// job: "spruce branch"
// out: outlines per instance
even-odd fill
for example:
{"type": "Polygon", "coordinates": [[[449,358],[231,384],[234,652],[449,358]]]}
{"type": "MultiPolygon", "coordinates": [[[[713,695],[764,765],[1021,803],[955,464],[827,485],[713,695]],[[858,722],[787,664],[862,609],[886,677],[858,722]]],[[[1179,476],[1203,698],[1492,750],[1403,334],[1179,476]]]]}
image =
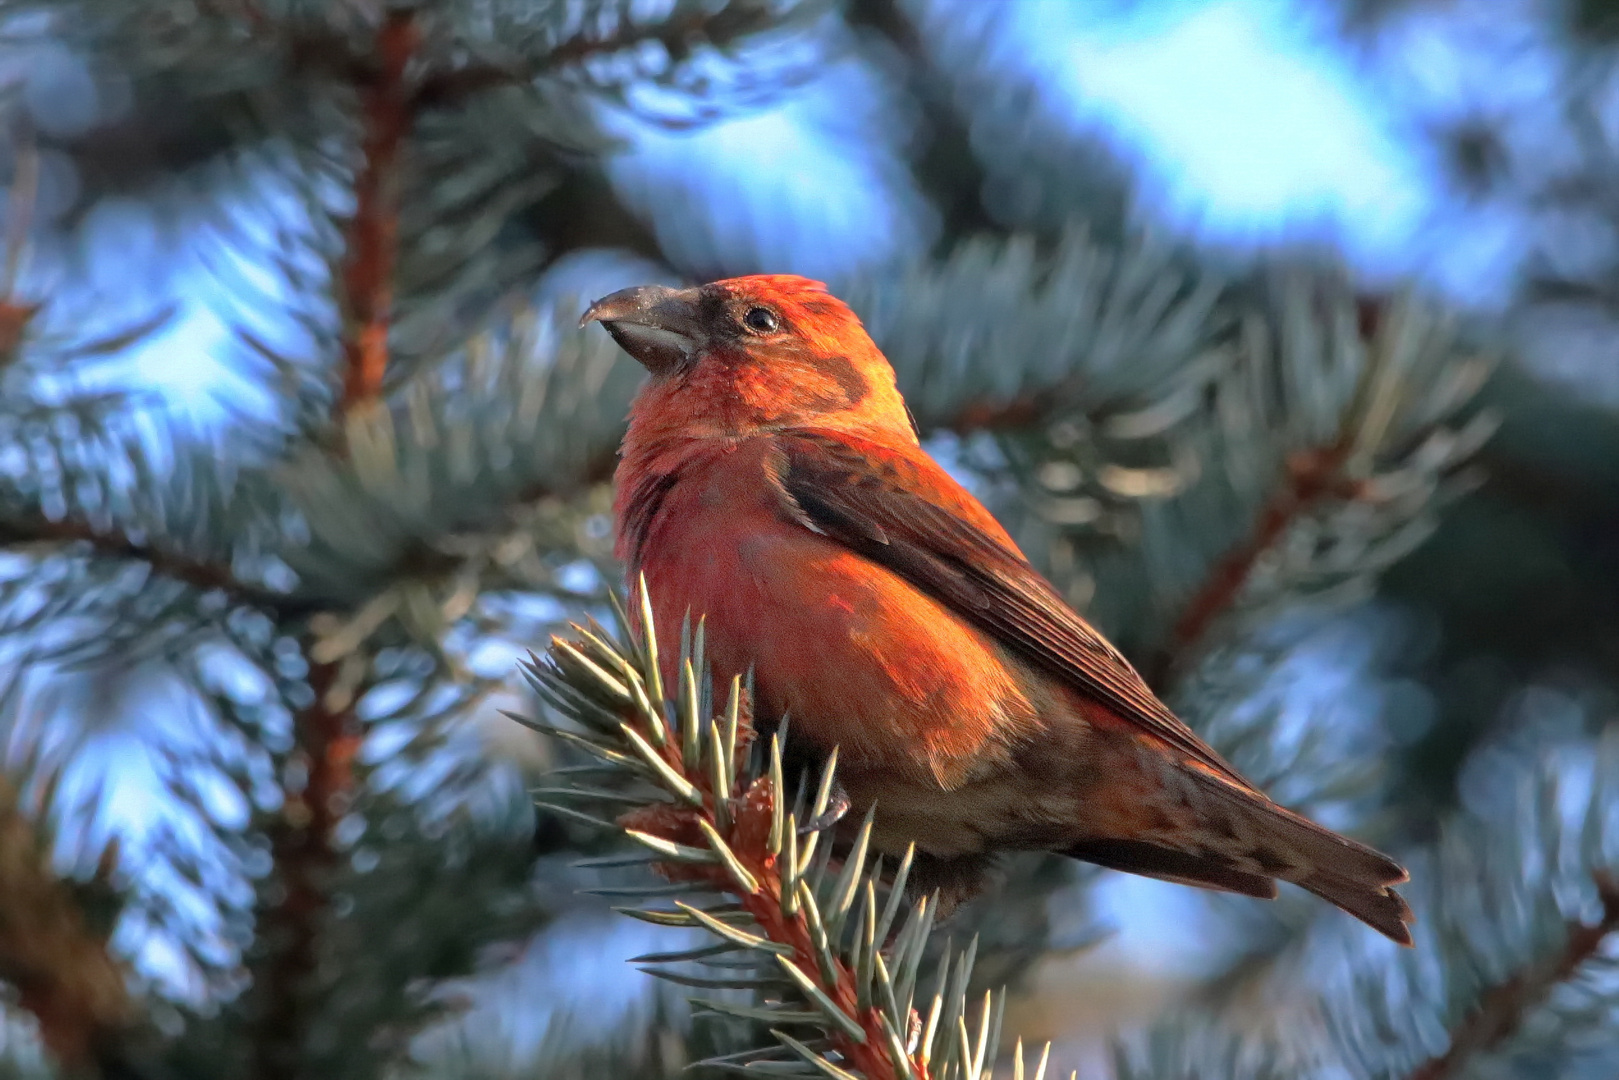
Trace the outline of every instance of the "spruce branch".
{"type": "Polygon", "coordinates": [[[1612,943],[1619,928],[1619,837],[1614,828],[1619,797],[1619,727],[1610,725],[1595,742],[1553,747],[1525,762],[1514,761],[1496,775],[1503,795],[1485,814],[1461,813],[1447,821],[1433,850],[1411,854],[1418,949],[1395,956],[1366,952],[1341,939],[1336,964],[1344,974],[1330,981],[1319,1008],[1344,1065],[1354,1075],[1426,1080],[1475,1075],[1506,1075],[1527,1066],[1539,1076],[1570,1054],[1600,1045],[1611,1062],[1611,1018],[1619,998],[1612,943]]]}
{"type": "Polygon", "coordinates": [[[1210,418],[1223,428],[1215,445],[1236,456],[1255,426],[1281,434],[1279,469],[1254,472],[1270,477],[1247,528],[1222,554],[1210,561],[1202,580],[1189,594],[1146,668],[1150,681],[1160,685],[1209,639],[1211,629],[1252,597],[1253,586],[1290,547],[1301,549],[1290,568],[1280,571],[1288,583],[1353,575],[1357,560],[1375,572],[1424,537],[1432,516],[1422,513],[1437,497],[1466,486],[1464,467],[1495,430],[1496,416],[1484,410],[1459,419],[1493,366],[1486,357],[1458,355],[1445,319],[1408,294],[1377,300],[1354,296],[1330,275],[1283,275],[1266,310],[1249,315],[1240,332],[1237,362],[1215,386],[1210,418]],[[1337,518],[1355,531],[1354,552],[1376,551],[1365,526],[1372,524],[1391,541],[1374,559],[1311,558],[1300,540],[1312,519],[1321,524],[1312,542],[1326,550],[1337,518]]]}
{"type": "Polygon", "coordinates": [[[260,974],[263,1006],[254,1047],[254,1073],[263,1080],[296,1075],[302,1054],[303,1035],[310,1019],[307,1015],[308,982],[318,966],[321,930],[329,907],[328,880],[339,862],[335,830],[347,811],[354,792],[353,760],[361,742],[354,710],[355,688],[348,684],[344,661],[318,662],[306,647],[312,701],[295,716],[295,748],[288,763],[282,813],[269,833],[273,872],[280,886],[279,901],[262,916],[261,935],[268,945],[269,959],[260,974]]]}
{"type": "Polygon", "coordinates": [[[659,46],[673,64],[689,58],[702,44],[724,49],[776,25],[780,17],[772,5],[752,0],[718,5],[689,5],[658,21],[640,23],[624,17],[606,34],[597,25],[581,29],[556,42],[534,61],[499,63],[475,62],[451,71],[439,72],[423,80],[413,100],[423,106],[437,107],[456,104],[477,93],[505,86],[524,85],[597,59],[632,53],[650,46],[659,46]]]}
{"type": "Polygon", "coordinates": [[[558,309],[525,309],[504,326],[472,339],[457,353],[412,375],[384,407],[343,418],[342,453],[315,442],[297,447],[278,468],[277,481],[309,531],[305,542],[286,545],[276,552],[299,577],[299,594],[353,612],[402,580],[437,587],[472,576],[485,583],[518,571],[509,539],[529,538],[548,501],[579,498],[612,474],[625,411],[642,372],[605,334],[581,332],[558,309]]]}
{"type": "Polygon", "coordinates": [[[355,207],[347,227],[340,281],[345,323],[343,337],[344,375],[339,415],[375,401],[381,394],[387,367],[393,280],[398,254],[398,161],[413,120],[412,91],[406,80],[407,69],[423,37],[414,11],[391,11],[378,27],[375,48],[379,63],[377,74],[360,87],[363,132],[360,167],[354,182],[355,207]]]}
{"type": "Polygon", "coordinates": [[[958,74],[932,54],[931,42],[924,38],[917,16],[900,0],[858,0],[847,7],[847,18],[852,26],[872,29],[905,58],[908,88],[923,116],[921,148],[912,155],[912,168],[916,181],[942,211],[944,237],[996,232],[1002,228],[983,203],[988,173],[973,150],[971,120],[951,94],[951,80],[958,74]]]}
{"type": "Polygon", "coordinates": [[[1031,426],[1061,416],[1083,415],[1100,422],[1168,402],[1197,401],[1216,372],[1217,338],[1231,320],[1220,304],[1226,286],[1211,276],[1188,272],[1175,253],[1143,237],[1124,245],[1099,244],[1077,223],[1046,246],[1027,233],[1004,239],[981,237],[963,243],[944,259],[921,262],[897,275],[869,276],[842,283],[838,289],[892,363],[901,389],[922,428],[958,431],[1031,426]]]}
{"type": "Polygon", "coordinates": [[[15,166],[7,204],[4,263],[0,267],[0,364],[8,364],[15,354],[26,330],[39,308],[38,304],[19,299],[15,293],[28,249],[29,234],[38,193],[40,155],[27,119],[18,118],[17,125],[20,129],[14,138],[15,166]]]}
{"type": "Polygon", "coordinates": [[[1145,1029],[1113,1040],[1111,1080],[1295,1080],[1318,1074],[1314,1064],[1300,1061],[1280,1048],[1256,1041],[1193,1012],[1178,1010],[1145,1029]]]}
{"type": "Polygon", "coordinates": [[[1602,911],[1600,917],[1590,924],[1575,919],[1568,925],[1564,947],[1557,953],[1514,973],[1482,993],[1476,1006],[1451,1033],[1448,1049],[1423,1063],[1409,1074],[1409,1080],[1444,1080],[1461,1075],[1474,1055],[1494,1049],[1516,1033],[1533,1010],[1545,1003],[1555,989],[1575,976],[1586,963],[1594,958],[1611,935],[1619,930],[1619,878],[1603,870],[1593,874],[1602,911]]]}
{"type": "Polygon", "coordinates": [[[313,606],[290,595],[243,580],[230,567],[167,549],[154,542],[141,542],[112,529],[98,529],[87,521],[73,519],[51,520],[40,514],[0,519],[0,548],[17,549],[45,545],[57,546],[80,545],[101,557],[143,563],[157,574],[205,592],[219,591],[238,603],[272,612],[288,619],[311,613],[313,606]]]}
{"type": "Polygon", "coordinates": [[[1179,658],[1196,649],[1212,625],[1236,603],[1256,566],[1285,536],[1290,526],[1325,500],[1332,498],[1349,501],[1362,496],[1367,489],[1363,481],[1345,474],[1352,444],[1347,431],[1330,445],[1296,452],[1288,457],[1279,487],[1259,511],[1249,534],[1212,566],[1202,585],[1187,602],[1172,626],[1169,643],[1148,668],[1149,681],[1158,686],[1175,666],[1179,658]]]}
{"type": "Polygon", "coordinates": [[[964,436],[974,432],[1029,428],[1049,420],[1053,414],[1060,411],[1061,405],[1074,388],[1071,379],[1068,385],[1061,385],[1036,393],[1026,393],[1002,402],[985,397],[965,401],[955,414],[944,419],[938,427],[964,436]]]}
{"type": "MultiPolygon", "coordinates": [[[[830,834],[800,828],[825,814],[834,783],[836,754],[826,763],[815,799],[789,810],[784,797],[780,735],[757,747],[751,703],[740,678],[732,679],[724,708],[711,708],[701,620],[682,635],[678,686],[665,687],[644,581],[637,593],[639,636],[619,640],[576,624],[574,640],[554,639],[544,658],[532,658],[525,672],[535,689],[569,724],[512,718],[587,752],[623,789],[607,793],[566,772],[545,793],[569,802],[540,804],[567,819],[621,833],[645,850],[641,856],[610,856],[595,865],[650,864],[672,882],[729,898],[729,903],[704,907],[676,899],[673,908],[619,910],[653,924],[707,930],[717,946],[643,958],[648,973],[679,985],[760,992],[762,1000],[750,1006],[725,997],[694,1000],[702,1012],[768,1024],[776,1045],[697,1063],[727,1070],[797,1076],[980,1080],[996,1060],[1005,995],[988,994],[976,1011],[968,1007],[967,988],[978,944],[945,956],[931,997],[919,989],[918,973],[937,904],[925,896],[899,921],[912,854],[901,859],[879,904],[884,860],[867,861],[873,820],[869,814],[834,870],[830,834]],[[611,821],[570,803],[618,805],[633,791],[640,803],[611,821]],[[710,968],[714,975],[694,975],[666,965],[686,962],[710,968]]],[[[1021,1043],[1013,1068],[1024,1075],[1021,1043]]]]}
{"type": "Polygon", "coordinates": [[[1219,1017],[1180,1003],[1116,1053],[1118,1080],[1163,1080],[1168,1077],[1237,1078],[1332,1075],[1405,1080],[1451,1080],[1465,1076],[1613,1075],[1612,1015],[1619,1000],[1614,945],[1619,926],[1619,876],[1615,876],[1615,808],[1619,803],[1619,728],[1610,727],[1595,743],[1555,748],[1514,776],[1499,776],[1510,792],[1483,817],[1461,812],[1447,820],[1436,847],[1409,854],[1417,912],[1415,951],[1368,950],[1332,924],[1317,925],[1311,964],[1299,964],[1288,982],[1316,980],[1322,992],[1301,998],[1302,1011],[1285,1010],[1259,1026],[1224,993],[1219,1017]],[[1323,1022],[1336,1052],[1297,1036],[1297,1019],[1323,1022]]]}
{"type": "MultiPolygon", "coordinates": [[[[109,952],[107,920],[90,918],[83,902],[84,888],[63,880],[52,867],[52,838],[39,821],[53,799],[54,777],[43,773],[35,754],[32,782],[40,792],[30,812],[15,785],[0,775],[0,978],[15,988],[19,1005],[36,1018],[42,1042],[63,1066],[72,1070],[91,1067],[106,1059],[135,1015],[122,968],[109,952]]],[[[101,853],[93,885],[104,891],[117,863],[117,847],[112,843],[101,853]]]]}
{"type": "MultiPolygon", "coordinates": [[[[1374,349],[1360,369],[1353,392],[1330,442],[1289,453],[1276,490],[1259,510],[1249,533],[1212,566],[1202,586],[1190,597],[1172,627],[1167,651],[1159,656],[1154,671],[1160,678],[1181,654],[1196,648],[1211,626],[1235,603],[1260,560],[1283,539],[1290,525],[1328,498],[1348,501],[1362,497],[1370,490],[1365,478],[1348,473],[1370,402],[1389,393],[1386,355],[1374,349]]],[[[1363,298],[1356,303],[1358,337],[1369,341],[1377,325],[1379,309],[1372,301],[1363,298]]]]}
{"type": "Polygon", "coordinates": [[[672,60],[678,61],[690,56],[700,42],[722,47],[774,26],[779,18],[778,5],[758,0],[734,1],[723,5],[693,5],[672,18],[641,25],[624,19],[613,33],[603,36],[581,32],[557,44],[544,59],[547,70],[580,63],[592,57],[621,53],[653,43],[662,47],[672,60]]]}

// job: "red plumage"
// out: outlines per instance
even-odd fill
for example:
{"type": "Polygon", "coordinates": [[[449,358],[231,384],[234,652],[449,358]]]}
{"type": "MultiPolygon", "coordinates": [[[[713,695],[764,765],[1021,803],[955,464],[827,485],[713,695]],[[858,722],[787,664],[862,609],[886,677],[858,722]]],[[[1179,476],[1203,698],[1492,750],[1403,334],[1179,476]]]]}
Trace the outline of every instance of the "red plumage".
{"type": "Polygon", "coordinates": [[[1275,896],[1275,879],[1297,882],[1406,945],[1411,912],[1390,886],[1407,878],[1394,861],[1269,802],[1160,703],[1122,656],[1062,600],[985,508],[924,453],[887,363],[851,311],[817,283],[786,275],[731,279],[684,291],[651,286],[612,294],[587,312],[653,373],[633,406],[616,479],[617,552],[632,574],[645,574],[663,640],[675,638],[687,613],[706,618],[707,651],[718,679],[754,669],[758,716],[791,715],[794,743],[813,757],[840,747],[840,777],[855,811],[877,803],[874,846],[893,853],[916,841],[920,882],[966,894],[996,851],[1048,849],[1125,871],[1258,896],[1275,896]]]}

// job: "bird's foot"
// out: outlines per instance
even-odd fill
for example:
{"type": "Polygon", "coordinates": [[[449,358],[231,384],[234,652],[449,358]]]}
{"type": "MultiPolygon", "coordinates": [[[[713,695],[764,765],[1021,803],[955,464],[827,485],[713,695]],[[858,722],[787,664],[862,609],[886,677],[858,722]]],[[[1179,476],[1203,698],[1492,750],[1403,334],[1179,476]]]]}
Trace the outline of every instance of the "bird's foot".
{"type": "Polygon", "coordinates": [[[802,824],[797,831],[800,836],[806,836],[826,830],[836,825],[846,814],[850,808],[850,800],[846,792],[839,785],[831,794],[828,805],[825,811],[802,824]]]}

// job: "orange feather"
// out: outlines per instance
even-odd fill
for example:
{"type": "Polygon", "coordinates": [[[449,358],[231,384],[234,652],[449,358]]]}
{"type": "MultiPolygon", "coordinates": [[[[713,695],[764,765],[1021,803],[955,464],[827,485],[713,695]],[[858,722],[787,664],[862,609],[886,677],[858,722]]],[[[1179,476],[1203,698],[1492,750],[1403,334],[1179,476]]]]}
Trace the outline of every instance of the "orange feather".
{"type": "MultiPolygon", "coordinates": [[[[1406,944],[1411,911],[1390,887],[1406,877],[1394,861],[1271,803],[1171,713],[1120,655],[1036,572],[992,514],[923,451],[889,365],[851,312],[818,283],[781,275],[727,280],[688,290],[633,288],[602,299],[588,312],[653,373],[632,409],[616,480],[617,552],[631,572],[645,575],[663,640],[677,639],[683,618],[705,618],[707,651],[718,680],[754,670],[758,716],[791,715],[795,747],[813,760],[839,747],[841,780],[854,809],[877,805],[874,844],[887,852],[918,844],[920,881],[970,894],[988,857],[1006,849],[1050,849],[1126,871],[1258,896],[1274,895],[1276,879],[1297,882],[1406,944]]],[[[675,657],[665,654],[665,677],[673,684],[675,657]]]]}

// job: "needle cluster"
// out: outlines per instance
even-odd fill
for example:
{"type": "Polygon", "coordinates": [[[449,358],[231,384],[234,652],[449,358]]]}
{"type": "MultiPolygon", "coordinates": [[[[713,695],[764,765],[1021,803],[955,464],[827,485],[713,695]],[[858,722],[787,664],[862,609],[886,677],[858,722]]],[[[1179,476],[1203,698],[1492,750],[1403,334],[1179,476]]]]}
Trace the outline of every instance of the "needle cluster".
{"type": "MultiPolygon", "coordinates": [[[[618,907],[623,914],[658,925],[704,930],[716,940],[709,946],[637,957],[648,974],[693,989],[751,992],[748,1003],[718,996],[694,999],[697,1011],[766,1024],[775,1042],[764,1048],[700,1062],[759,1076],[895,1077],[899,1080],[978,1080],[996,1063],[1006,995],[990,993],[971,1008],[967,991],[978,942],[946,953],[929,979],[921,971],[938,901],[933,896],[906,902],[911,851],[892,869],[868,855],[872,820],[869,813],[846,851],[835,852],[830,831],[821,827],[837,775],[834,752],[813,795],[802,785],[790,806],[782,766],[782,731],[764,741],[754,724],[744,679],[733,679],[723,708],[714,708],[704,656],[704,627],[688,623],[680,645],[679,686],[664,687],[652,612],[643,586],[638,592],[640,635],[616,637],[599,627],[574,626],[572,639],[554,638],[544,658],[534,658],[526,671],[536,692],[560,714],[556,723],[516,718],[587,753],[595,762],[566,769],[538,793],[547,811],[624,836],[642,850],[587,861],[594,867],[653,866],[671,886],[606,891],[669,898],[672,907],[618,907]],[[699,906],[698,894],[717,894],[721,902],[699,906]]],[[[1015,1077],[1025,1073],[1021,1041],[1012,1058],[1015,1077]]],[[[1032,1073],[1039,1080],[1046,1068],[1049,1046],[1032,1073]]]]}

